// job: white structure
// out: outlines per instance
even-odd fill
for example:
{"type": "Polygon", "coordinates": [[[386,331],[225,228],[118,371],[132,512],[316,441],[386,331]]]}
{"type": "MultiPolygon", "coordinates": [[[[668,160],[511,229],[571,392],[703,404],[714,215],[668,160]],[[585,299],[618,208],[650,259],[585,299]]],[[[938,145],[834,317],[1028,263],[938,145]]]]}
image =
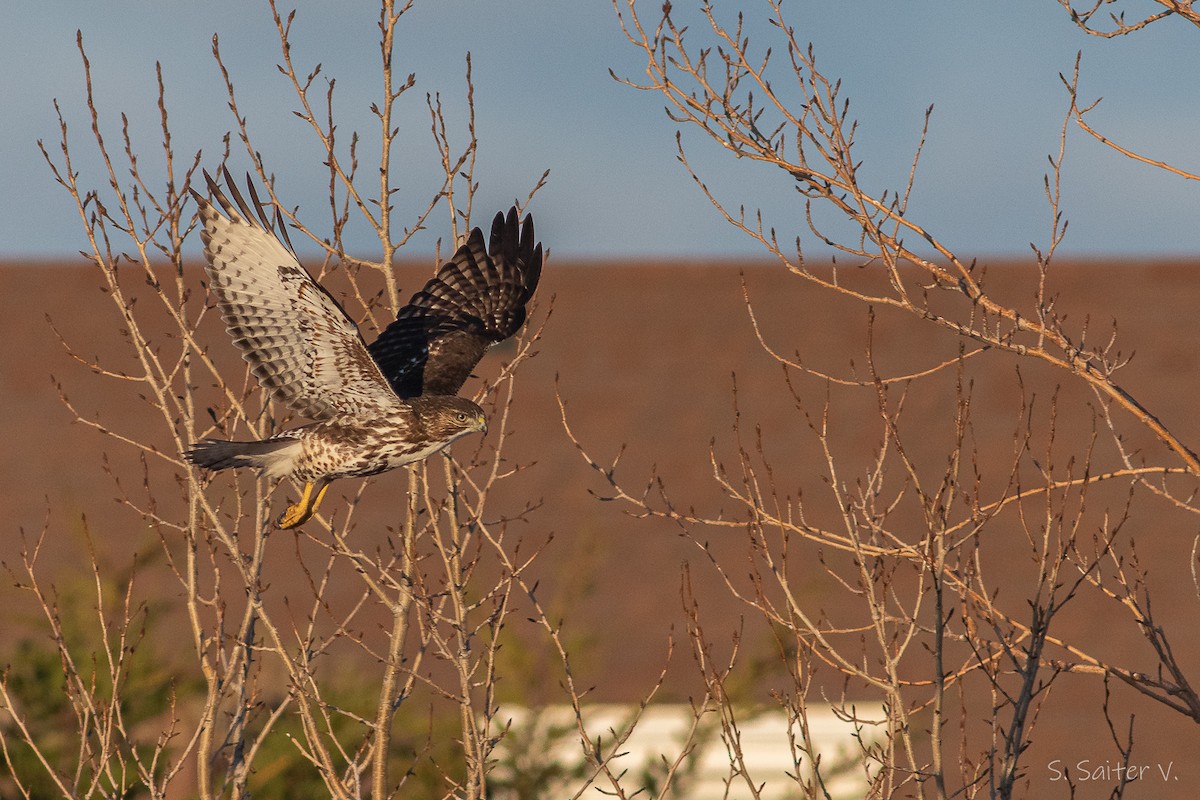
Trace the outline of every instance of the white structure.
{"type": "MultiPolygon", "coordinates": [[[[617,748],[615,742],[637,718],[636,706],[599,704],[583,706],[581,717],[584,730],[603,756],[627,797],[644,788],[638,798],[686,798],[690,800],[753,800],[746,776],[759,788],[759,800],[779,800],[806,796],[795,778],[816,786],[815,796],[838,800],[864,797],[874,770],[863,751],[882,743],[883,708],[877,704],[855,705],[856,724],[837,714],[827,705],[807,706],[808,738],[814,754],[819,756],[821,784],[816,784],[812,757],[806,752],[799,725],[778,708],[757,712],[735,709],[736,737],[714,708],[698,716],[688,704],[647,706],[626,740],[617,748]],[[663,793],[666,775],[678,761],[670,787],[663,793]]],[[[495,780],[494,798],[531,796],[532,785],[539,786],[536,797],[595,799],[614,796],[612,780],[586,759],[575,711],[570,705],[553,705],[537,711],[518,706],[502,706],[493,723],[497,727],[511,722],[511,728],[492,756],[499,762],[491,777],[495,780]]]]}

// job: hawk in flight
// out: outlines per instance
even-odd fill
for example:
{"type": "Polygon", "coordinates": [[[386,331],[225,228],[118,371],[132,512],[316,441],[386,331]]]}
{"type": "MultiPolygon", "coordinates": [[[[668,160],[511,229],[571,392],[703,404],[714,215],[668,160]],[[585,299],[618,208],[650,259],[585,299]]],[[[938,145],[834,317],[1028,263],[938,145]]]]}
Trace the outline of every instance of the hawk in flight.
{"type": "Polygon", "coordinates": [[[457,393],[487,349],[515,334],[526,320],[526,306],[536,290],[542,264],[542,244],[535,244],[532,216],[519,223],[516,207],[494,218],[487,247],[478,226],[370,346],[337,301],[297,261],[278,211],[272,224],[250,183],[252,206],[239,194],[227,169],[223,173],[232,203],[206,172],[209,191],[221,210],[196,192],[210,284],[227,329],[260,384],[277,401],[315,422],[258,441],[240,442],[206,439],[195,443],[185,455],[192,464],[211,470],[253,466],[272,479],[287,476],[304,485],[300,501],[289,507],[278,523],[285,529],[299,525],[314,515],[331,481],[338,478],[368,476],[421,460],[467,434],[487,431],[483,409],[457,393]]]}

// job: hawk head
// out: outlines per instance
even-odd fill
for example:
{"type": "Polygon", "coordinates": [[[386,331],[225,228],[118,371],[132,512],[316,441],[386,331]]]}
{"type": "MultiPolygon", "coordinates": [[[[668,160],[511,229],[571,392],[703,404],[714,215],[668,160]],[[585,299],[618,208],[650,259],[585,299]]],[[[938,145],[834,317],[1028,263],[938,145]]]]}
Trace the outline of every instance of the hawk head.
{"type": "Polygon", "coordinates": [[[421,426],[432,439],[450,442],[470,433],[488,431],[483,409],[469,399],[457,396],[444,396],[432,395],[412,398],[408,401],[416,414],[421,426]]]}

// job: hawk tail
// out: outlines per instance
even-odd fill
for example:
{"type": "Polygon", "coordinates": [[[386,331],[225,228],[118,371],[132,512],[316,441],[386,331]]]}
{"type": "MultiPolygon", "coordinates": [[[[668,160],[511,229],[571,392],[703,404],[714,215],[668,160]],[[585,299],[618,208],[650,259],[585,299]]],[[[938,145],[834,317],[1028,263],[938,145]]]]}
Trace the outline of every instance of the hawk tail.
{"type": "Polygon", "coordinates": [[[228,468],[251,467],[264,470],[265,477],[281,477],[291,472],[294,459],[302,450],[302,442],[293,438],[278,438],[265,440],[245,442],[205,439],[194,443],[184,456],[187,461],[197,466],[210,470],[220,470],[228,468]]]}

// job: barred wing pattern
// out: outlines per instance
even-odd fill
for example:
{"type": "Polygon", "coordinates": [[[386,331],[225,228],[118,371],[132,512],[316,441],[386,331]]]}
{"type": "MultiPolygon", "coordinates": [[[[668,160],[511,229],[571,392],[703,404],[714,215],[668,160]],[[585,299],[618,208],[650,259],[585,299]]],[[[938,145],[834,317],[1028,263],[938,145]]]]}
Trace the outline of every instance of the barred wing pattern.
{"type": "Polygon", "coordinates": [[[332,296],[318,285],[271,229],[283,230],[281,221],[269,222],[250,184],[254,210],[245,202],[225,169],[225,182],[237,205],[232,204],[206,172],[209,189],[227,216],[223,216],[204,198],[196,195],[204,227],[202,234],[211,285],[229,333],[261,385],[279,401],[312,420],[324,420],[343,415],[355,416],[395,406],[399,401],[366,348],[358,328],[332,296]]]}
{"type": "Polygon", "coordinates": [[[467,240],[410,301],[368,349],[397,394],[403,398],[425,395],[455,395],[488,348],[517,333],[526,318],[526,305],[536,290],[542,266],[542,244],[534,242],[534,225],[529,215],[520,223],[515,206],[506,215],[498,213],[492,223],[489,246],[485,251],[482,230],[474,227],[467,240]]]}

